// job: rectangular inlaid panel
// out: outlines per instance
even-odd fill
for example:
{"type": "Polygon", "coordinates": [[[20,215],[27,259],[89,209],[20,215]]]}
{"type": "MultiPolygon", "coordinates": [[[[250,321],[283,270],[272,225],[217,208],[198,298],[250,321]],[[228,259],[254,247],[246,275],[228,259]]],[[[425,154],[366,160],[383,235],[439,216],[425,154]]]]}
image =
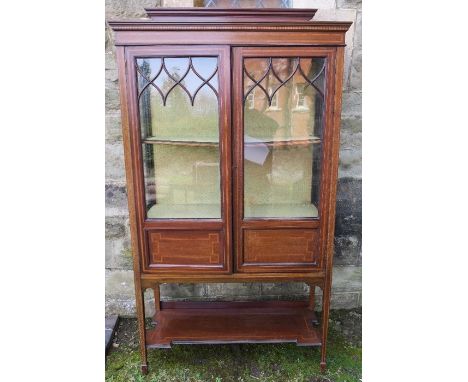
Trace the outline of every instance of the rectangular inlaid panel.
{"type": "Polygon", "coordinates": [[[317,261],[319,253],[319,229],[271,229],[269,230],[244,230],[243,260],[245,265],[253,264],[266,265],[314,265],[317,261]]]}
{"type": "Polygon", "coordinates": [[[150,252],[150,265],[153,269],[159,267],[181,266],[223,267],[223,233],[220,231],[159,230],[161,231],[152,231],[148,233],[149,246],[150,252]]]}

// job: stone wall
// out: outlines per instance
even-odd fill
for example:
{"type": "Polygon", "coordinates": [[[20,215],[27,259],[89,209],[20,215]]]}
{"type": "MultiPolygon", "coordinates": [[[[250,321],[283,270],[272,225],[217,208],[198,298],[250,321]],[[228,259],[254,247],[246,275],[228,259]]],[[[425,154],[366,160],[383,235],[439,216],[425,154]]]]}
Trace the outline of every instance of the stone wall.
{"type": "MultiPolygon", "coordinates": [[[[355,22],[347,35],[344,81],[340,162],[336,217],[335,254],[333,277],[332,308],[353,308],[361,305],[361,95],[361,50],[361,27],[362,23],[361,0],[293,0],[293,7],[298,8],[304,7],[319,8],[314,19],[350,21],[355,22]]],[[[106,279],[106,314],[117,314],[127,316],[135,314],[132,263],[121,128],[118,78],[111,31],[106,28],[105,70],[106,102],[106,182],[105,186],[106,214],[106,249],[105,253],[106,279]]],[[[302,283],[253,284],[216,284],[162,285],[162,300],[185,300],[221,299],[234,300],[257,299],[302,299],[308,294],[308,287],[302,283]]],[[[190,6],[194,0],[106,0],[106,19],[132,19],[145,17],[144,7],[169,6],[190,6]]],[[[154,310],[152,295],[148,292],[146,300],[148,315],[154,310]]]]}

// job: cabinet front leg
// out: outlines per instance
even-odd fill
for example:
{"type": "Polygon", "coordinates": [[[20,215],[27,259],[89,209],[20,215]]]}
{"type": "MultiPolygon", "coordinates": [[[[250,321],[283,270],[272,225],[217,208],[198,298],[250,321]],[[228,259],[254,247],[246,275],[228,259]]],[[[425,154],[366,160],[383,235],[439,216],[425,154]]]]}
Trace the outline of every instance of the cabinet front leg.
{"type": "Polygon", "coordinates": [[[147,357],[146,340],[145,319],[144,296],[144,292],[141,287],[136,291],[136,301],[137,317],[139,333],[139,339],[141,362],[141,371],[143,375],[148,373],[147,357]]]}
{"type": "Polygon", "coordinates": [[[330,297],[331,289],[329,284],[326,284],[323,292],[322,299],[323,303],[322,310],[322,337],[321,356],[321,360],[320,365],[322,373],[325,372],[326,366],[326,353],[327,341],[328,329],[329,319],[330,301],[330,297]]]}

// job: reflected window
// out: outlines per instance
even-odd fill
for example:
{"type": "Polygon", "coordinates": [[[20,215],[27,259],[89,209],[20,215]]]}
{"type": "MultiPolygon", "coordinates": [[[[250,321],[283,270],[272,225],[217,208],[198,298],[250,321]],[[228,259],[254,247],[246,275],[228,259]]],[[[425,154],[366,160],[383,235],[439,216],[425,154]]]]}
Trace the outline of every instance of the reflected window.
{"type": "Polygon", "coordinates": [[[251,92],[247,97],[246,101],[247,103],[247,107],[250,109],[254,109],[255,107],[255,99],[254,92],[251,92]]]}
{"type": "Polygon", "coordinates": [[[309,108],[307,106],[305,94],[305,84],[297,84],[296,87],[296,100],[297,98],[296,104],[296,108],[301,109],[305,109],[309,108]]]}
{"type": "Polygon", "coordinates": [[[244,199],[244,218],[317,218],[319,214],[319,204],[322,155],[322,138],[325,92],[325,75],[326,59],[322,57],[267,57],[265,58],[245,58],[243,64],[244,86],[244,199]],[[253,105],[249,100],[252,93],[256,93],[256,101],[253,105]]]}

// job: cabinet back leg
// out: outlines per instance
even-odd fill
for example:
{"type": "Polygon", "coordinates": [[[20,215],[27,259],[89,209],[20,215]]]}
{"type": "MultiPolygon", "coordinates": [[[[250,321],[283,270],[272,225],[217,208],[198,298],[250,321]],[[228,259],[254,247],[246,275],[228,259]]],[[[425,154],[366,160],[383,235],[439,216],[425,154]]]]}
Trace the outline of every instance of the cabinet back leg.
{"type": "Polygon", "coordinates": [[[160,285],[158,282],[153,288],[154,296],[155,308],[155,312],[156,314],[160,312],[161,308],[160,301],[160,285]]]}
{"type": "Polygon", "coordinates": [[[309,284],[310,289],[309,296],[309,310],[314,311],[315,309],[315,285],[311,284],[309,284]]]}

